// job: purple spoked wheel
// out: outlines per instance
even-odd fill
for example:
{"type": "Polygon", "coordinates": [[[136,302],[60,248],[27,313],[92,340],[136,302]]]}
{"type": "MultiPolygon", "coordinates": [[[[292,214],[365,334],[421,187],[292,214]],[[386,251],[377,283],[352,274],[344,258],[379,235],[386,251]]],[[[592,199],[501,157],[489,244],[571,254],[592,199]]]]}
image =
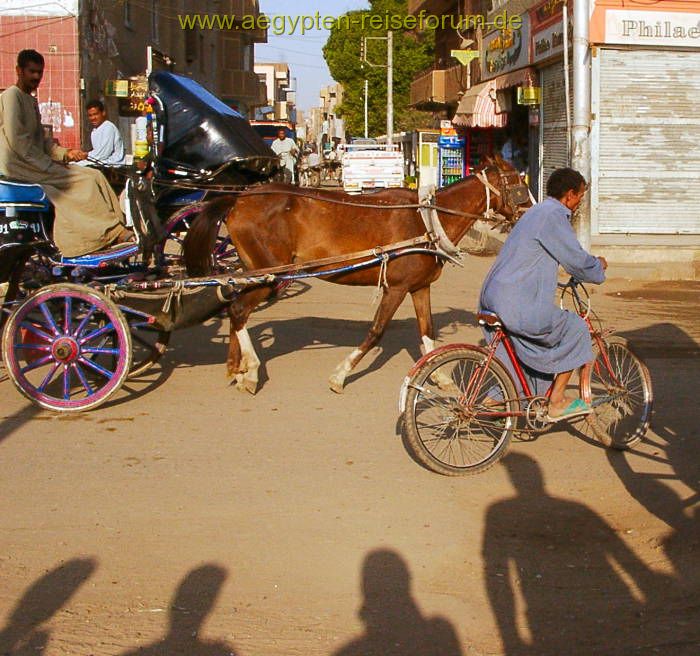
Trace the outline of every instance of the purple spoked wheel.
{"type": "Polygon", "coordinates": [[[118,307],[101,293],[85,286],[63,283],[46,287],[27,299],[11,316],[5,328],[2,341],[2,351],[7,373],[21,393],[40,407],[60,412],[76,412],[94,408],[103,403],[118,390],[129,373],[132,343],[128,324],[118,307]]]}
{"type": "MultiPolygon", "coordinates": [[[[202,203],[196,203],[174,214],[165,225],[165,236],[160,247],[162,264],[168,267],[184,267],[182,256],[182,249],[187,232],[203,208],[202,203]]],[[[231,270],[237,270],[241,268],[237,251],[226,231],[226,226],[222,226],[217,236],[215,245],[212,254],[213,272],[223,272],[231,270]]]]}

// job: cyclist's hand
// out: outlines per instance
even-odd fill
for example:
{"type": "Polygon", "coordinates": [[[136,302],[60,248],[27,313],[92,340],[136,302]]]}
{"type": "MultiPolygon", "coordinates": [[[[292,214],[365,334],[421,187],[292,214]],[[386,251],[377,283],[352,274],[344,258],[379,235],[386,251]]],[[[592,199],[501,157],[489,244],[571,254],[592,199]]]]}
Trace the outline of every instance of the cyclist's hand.
{"type": "Polygon", "coordinates": [[[598,256],[598,260],[599,260],[603,269],[604,270],[606,270],[608,268],[608,264],[606,258],[601,256],[598,256]]]}

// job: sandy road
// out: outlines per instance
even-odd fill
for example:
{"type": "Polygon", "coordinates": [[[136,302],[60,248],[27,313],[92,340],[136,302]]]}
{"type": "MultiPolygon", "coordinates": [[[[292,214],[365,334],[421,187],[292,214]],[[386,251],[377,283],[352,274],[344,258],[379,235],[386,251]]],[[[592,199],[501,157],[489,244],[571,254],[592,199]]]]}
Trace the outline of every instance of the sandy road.
{"type": "MultiPolygon", "coordinates": [[[[692,283],[648,284],[615,279],[596,291],[593,301],[604,317],[643,350],[654,377],[657,410],[649,440],[632,455],[613,454],[563,430],[514,446],[505,461],[481,476],[451,480],[423,470],[408,457],[396,432],[398,386],[419,349],[410,303],[403,304],[378,353],[371,353],[339,397],[328,391],[326,381],[333,368],[365,335],[373,290],[343,288],[318,282],[297,289],[299,295],[255,314],[251,332],[265,363],[264,381],[256,398],[237,393],[224,379],[224,326],[217,322],[177,334],[160,370],[123,390],[113,403],[94,412],[67,418],[33,410],[7,382],[0,385],[0,654],[153,654],[324,655],[533,654],[698,654],[700,649],[699,414],[700,288],[692,283]]],[[[477,291],[490,260],[472,258],[464,271],[450,268],[434,288],[433,305],[441,343],[478,340],[473,315],[477,291]]]]}

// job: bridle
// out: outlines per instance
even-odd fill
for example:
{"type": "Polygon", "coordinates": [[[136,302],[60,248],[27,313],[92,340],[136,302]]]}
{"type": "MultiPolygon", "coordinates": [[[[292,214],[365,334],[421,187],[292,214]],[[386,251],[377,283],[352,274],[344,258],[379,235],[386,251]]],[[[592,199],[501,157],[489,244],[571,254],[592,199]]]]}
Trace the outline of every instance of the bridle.
{"type": "Polygon", "coordinates": [[[485,219],[496,219],[514,224],[520,217],[535,201],[528,187],[523,182],[518,171],[503,171],[497,165],[485,167],[475,175],[484,184],[486,195],[486,208],[484,214],[485,219]],[[496,187],[489,181],[487,172],[491,169],[495,170],[499,179],[496,187]],[[500,201],[497,206],[491,207],[491,194],[495,195],[500,201]],[[504,216],[504,211],[510,215],[509,217],[504,216]]]}

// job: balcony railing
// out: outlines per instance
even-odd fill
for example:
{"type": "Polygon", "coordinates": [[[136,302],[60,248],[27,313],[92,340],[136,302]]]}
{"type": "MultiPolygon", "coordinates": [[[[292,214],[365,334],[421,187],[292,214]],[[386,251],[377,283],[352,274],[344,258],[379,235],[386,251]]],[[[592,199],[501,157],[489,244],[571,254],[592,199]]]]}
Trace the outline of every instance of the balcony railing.
{"type": "Polygon", "coordinates": [[[435,69],[423,72],[416,77],[411,84],[410,91],[410,104],[417,107],[426,106],[456,104],[458,100],[458,94],[466,88],[466,68],[461,65],[457,65],[448,69],[435,69]]]}

